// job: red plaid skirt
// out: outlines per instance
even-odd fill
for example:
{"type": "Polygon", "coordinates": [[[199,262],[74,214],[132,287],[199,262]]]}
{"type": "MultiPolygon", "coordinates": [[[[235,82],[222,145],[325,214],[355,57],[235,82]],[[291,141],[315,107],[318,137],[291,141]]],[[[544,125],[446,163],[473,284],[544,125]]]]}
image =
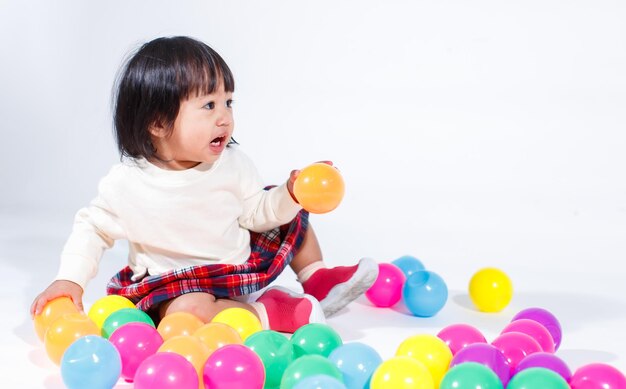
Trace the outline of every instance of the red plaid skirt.
{"type": "Polygon", "coordinates": [[[253,293],[269,285],[289,264],[301,246],[308,224],[308,213],[303,210],[289,223],[264,233],[251,232],[251,255],[245,263],[239,265],[227,264],[207,264],[179,269],[158,275],[148,276],[136,281],[130,280],[134,272],[127,266],[116,274],[107,284],[107,293],[124,296],[134,302],[140,310],[146,311],[160,303],[186,293],[197,292],[206,292],[218,297],[231,297],[253,293]]]}

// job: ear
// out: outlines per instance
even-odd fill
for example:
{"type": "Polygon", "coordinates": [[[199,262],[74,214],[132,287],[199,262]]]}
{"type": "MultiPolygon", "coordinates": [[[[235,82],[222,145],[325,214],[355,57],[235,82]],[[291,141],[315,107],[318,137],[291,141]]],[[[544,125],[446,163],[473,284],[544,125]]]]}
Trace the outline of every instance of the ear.
{"type": "Polygon", "coordinates": [[[160,121],[155,121],[149,128],[148,130],[151,135],[158,138],[164,138],[167,136],[168,132],[164,126],[162,125],[160,121]]]}

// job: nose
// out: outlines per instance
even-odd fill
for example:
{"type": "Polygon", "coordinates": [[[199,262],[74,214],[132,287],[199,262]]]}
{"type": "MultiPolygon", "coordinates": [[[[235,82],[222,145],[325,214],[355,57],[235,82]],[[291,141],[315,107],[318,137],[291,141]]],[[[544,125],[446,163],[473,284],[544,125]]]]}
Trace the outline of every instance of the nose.
{"type": "Polygon", "coordinates": [[[224,107],[219,110],[219,114],[217,118],[217,122],[216,124],[221,127],[224,126],[228,126],[232,124],[233,120],[232,111],[226,107],[224,107]]]}

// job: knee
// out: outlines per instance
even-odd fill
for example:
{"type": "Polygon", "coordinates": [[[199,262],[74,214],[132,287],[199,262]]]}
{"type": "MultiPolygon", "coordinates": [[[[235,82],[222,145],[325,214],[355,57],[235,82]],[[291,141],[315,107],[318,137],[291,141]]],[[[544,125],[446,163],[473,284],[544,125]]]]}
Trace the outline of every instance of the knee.
{"type": "Polygon", "coordinates": [[[189,293],[177,297],[172,300],[166,305],[164,310],[161,310],[161,317],[177,312],[186,312],[192,314],[200,319],[205,323],[210,321],[216,314],[216,299],[213,295],[206,293],[189,293]]]}

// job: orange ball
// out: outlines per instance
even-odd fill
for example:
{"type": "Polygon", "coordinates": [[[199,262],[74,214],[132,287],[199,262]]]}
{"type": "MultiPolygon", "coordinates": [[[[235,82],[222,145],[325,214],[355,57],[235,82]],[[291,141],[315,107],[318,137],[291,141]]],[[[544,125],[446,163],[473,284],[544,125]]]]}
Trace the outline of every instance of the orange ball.
{"type": "Polygon", "coordinates": [[[88,335],[95,335],[100,336],[100,330],[94,322],[86,315],[82,313],[71,313],[63,315],[53,322],[45,333],[44,340],[45,348],[48,355],[51,360],[59,366],[63,355],[63,354],[68,347],[76,340],[81,337],[88,335]]]}
{"type": "Polygon", "coordinates": [[[157,328],[157,330],[164,340],[165,341],[175,336],[190,336],[197,330],[204,325],[204,322],[191,313],[181,311],[169,314],[162,318],[157,328]]]}
{"type": "Polygon", "coordinates": [[[206,345],[199,339],[193,336],[178,335],[180,336],[174,336],[164,342],[156,352],[170,352],[178,354],[186,358],[194,367],[199,376],[201,383],[202,381],[203,367],[210,354],[210,351],[206,345]]]}
{"type": "Polygon", "coordinates": [[[304,209],[312,213],[321,214],[329,212],[335,209],[340,203],[344,195],[345,189],[344,181],[338,170],[332,166],[324,163],[315,163],[302,169],[295,182],[293,190],[296,198],[304,209]]]}
{"type": "Polygon", "coordinates": [[[209,349],[211,353],[219,348],[229,344],[243,344],[243,340],[237,331],[227,324],[215,322],[210,322],[199,328],[192,336],[199,338],[209,349]]]}
{"type": "Polygon", "coordinates": [[[46,331],[53,322],[64,314],[73,313],[78,313],[78,310],[70,298],[66,297],[58,297],[48,302],[40,314],[34,317],[34,324],[35,330],[40,340],[43,341],[44,337],[46,331]]]}

